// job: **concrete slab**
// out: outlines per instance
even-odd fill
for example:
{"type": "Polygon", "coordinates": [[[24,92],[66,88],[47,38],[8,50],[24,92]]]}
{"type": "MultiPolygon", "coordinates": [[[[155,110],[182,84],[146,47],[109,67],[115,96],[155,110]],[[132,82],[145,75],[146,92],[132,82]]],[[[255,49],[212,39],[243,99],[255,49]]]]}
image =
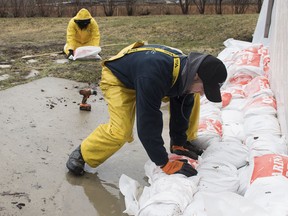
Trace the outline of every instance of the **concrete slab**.
{"type": "MultiPolygon", "coordinates": [[[[99,215],[103,216],[126,215],[122,213],[125,209],[124,199],[119,190],[118,183],[121,174],[125,174],[138,181],[143,185],[148,184],[144,171],[144,165],[148,157],[135,132],[135,141],[126,145],[97,169],[95,174],[86,174],[82,177],[74,177],[68,171],[65,164],[71,151],[75,149],[87,135],[93,131],[98,124],[105,123],[108,119],[106,104],[99,89],[97,96],[92,96],[87,100],[92,106],[92,112],[79,111],[79,104],[82,99],[78,92],[80,88],[88,87],[86,84],[57,78],[43,78],[30,83],[14,87],[0,92],[1,107],[0,112],[0,156],[1,160],[0,167],[0,215],[19,215],[23,216],[40,215],[57,215],[66,216],[80,215],[91,216],[99,215]]],[[[164,113],[168,110],[164,107],[164,113]]]]}

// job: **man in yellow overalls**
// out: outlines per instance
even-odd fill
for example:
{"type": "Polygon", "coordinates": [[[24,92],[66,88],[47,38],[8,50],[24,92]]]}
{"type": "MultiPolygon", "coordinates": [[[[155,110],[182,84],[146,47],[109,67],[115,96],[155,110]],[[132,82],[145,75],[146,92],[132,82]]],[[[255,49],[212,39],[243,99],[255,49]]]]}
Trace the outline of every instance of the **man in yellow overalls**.
{"type": "Polygon", "coordinates": [[[127,142],[133,142],[132,134],[136,110],[136,121],[138,136],[150,159],[167,174],[179,173],[188,176],[196,175],[197,171],[187,162],[177,160],[169,161],[168,154],[165,148],[162,136],[163,121],[160,109],[163,98],[169,98],[170,104],[170,121],[169,125],[171,142],[170,152],[183,155],[196,159],[202,152],[191,145],[190,141],[196,138],[199,117],[200,95],[205,94],[208,100],[221,103],[220,84],[224,82],[227,76],[225,65],[217,58],[211,55],[192,52],[186,55],[177,49],[162,45],[149,45],[142,42],[137,42],[120,51],[117,55],[102,63],[102,75],[100,86],[106,100],[110,117],[109,123],[98,126],[70,155],[66,165],[69,170],[76,175],[83,175],[85,162],[92,167],[97,167],[117,151],[127,142]]]}
{"type": "Polygon", "coordinates": [[[73,57],[74,52],[78,47],[87,46],[99,46],[100,42],[100,37],[99,28],[97,23],[95,19],[93,18],[88,10],[84,8],[82,8],[77,14],[77,15],[70,20],[68,24],[66,36],[66,43],[64,47],[64,51],[67,56],[67,58],[72,59],[73,57]]]}

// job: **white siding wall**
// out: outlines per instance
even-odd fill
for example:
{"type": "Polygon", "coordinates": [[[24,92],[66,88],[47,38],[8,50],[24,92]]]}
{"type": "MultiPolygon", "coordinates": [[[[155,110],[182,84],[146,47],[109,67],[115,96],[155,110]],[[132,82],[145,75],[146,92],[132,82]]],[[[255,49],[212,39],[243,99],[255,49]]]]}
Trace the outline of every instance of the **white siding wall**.
{"type": "Polygon", "coordinates": [[[278,112],[278,118],[281,126],[282,134],[288,136],[288,0],[274,0],[273,10],[272,15],[271,21],[271,25],[268,38],[264,38],[265,26],[268,8],[267,9],[270,0],[264,0],[263,4],[257,25],[254,34],[253,39],[253,43],[261,42],[269,47],[270,57],[271,61],[270,66],[271,73],[270,80],[271,89],[274,91],[277,102],[278,112]]]}
{"type": "Polygon", "coordinates": [[[288,0],[274,0],[274,8],[272,24],[271,33],[270,51],[271,63],[271,74],[270,81],[271,87],[275,94],[277,102],[278,110],[278,118],[281,125],[282,133],[288,136],[288,81],[288,0]]]}

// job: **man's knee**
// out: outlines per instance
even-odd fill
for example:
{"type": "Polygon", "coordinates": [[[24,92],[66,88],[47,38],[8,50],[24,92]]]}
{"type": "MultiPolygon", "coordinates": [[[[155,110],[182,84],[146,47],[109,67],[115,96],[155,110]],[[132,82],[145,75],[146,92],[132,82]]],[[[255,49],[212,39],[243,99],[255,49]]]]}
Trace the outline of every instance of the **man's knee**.
{"type": "Polygon", "coordinates": [[[131,142],[133,140],[132,129],[123,127],[123,128],[116,127],[112,125],[110,125],[109,129],[109,133],[113,138],[118,140],[118,141],[122,143],[123,141],[123,143],[127,142],[131,142]]]}

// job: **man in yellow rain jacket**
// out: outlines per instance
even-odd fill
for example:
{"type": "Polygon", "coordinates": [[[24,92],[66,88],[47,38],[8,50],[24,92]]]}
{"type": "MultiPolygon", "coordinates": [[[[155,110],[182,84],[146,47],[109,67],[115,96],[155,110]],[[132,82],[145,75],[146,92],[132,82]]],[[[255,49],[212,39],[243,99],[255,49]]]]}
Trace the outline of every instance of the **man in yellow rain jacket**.
{"type": "Polygon", "coordinates": [[[77,14],[77,15],[70,20],[67,29],[66,40],[66,44],[64,47],[64,51],[69,59],[73,59],[73,54],[76,48],[84,46],[99,46],[100,42],[100,37],[99,28],[97,23],[95,19],[93,18],[88,10],[84,8],[82,8],[77,14]]]}
{"type": "Polygon", "coordinates": [[[200,96],[205,93],[207,99],[213,102],[221,102],[220,85],[227,77],[226,67],[219,59],[211,55],[192,52],[186,55],[179,50],[168,46],[153,44],[145,44],[141,42],[137,42],[120,51],[117,55],[103,62],[102,75],[100,86],[108,106],[110,118],[109,123],[99,125],[70,155],[66,165],[69,170],[76,175],[83,175],[85,163],[94,168],[102,163],[117,151],[127,142],[133,142],[132,135],[136,111],[136,121],[138,136],[150,159],[167,174],[179,173],[188,176],[196,175],[197,171],[187,162],[178,160],[169,160],[162,136],[163,124],[162,113],[160,109],[163,98],[168,97],[170,101],[170,121],[169,125],[170,145],[170,151],[176,154],[188,156],[194,159],[198,158],[197,154],[201,154],[201,150],[194,147],[189,141],[195,139],[198,127],[200,96]]]}

